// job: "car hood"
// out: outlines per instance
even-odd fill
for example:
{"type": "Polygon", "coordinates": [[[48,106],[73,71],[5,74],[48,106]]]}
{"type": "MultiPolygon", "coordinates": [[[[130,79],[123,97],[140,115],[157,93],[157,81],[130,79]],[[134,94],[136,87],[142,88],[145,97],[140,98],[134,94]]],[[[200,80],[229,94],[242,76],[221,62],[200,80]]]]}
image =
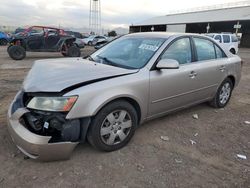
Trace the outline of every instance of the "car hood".
{"type": "Polygon", "coordinates": [[[120,76],[124,76],[130,74],[136,73],[139,70],[131,70],[112,66],[93,62],[85,59],[79,58],[58,58],[60,59],[40,60],[35,62],[32,68],[25,79],[23,85],[23,90],[26,92],[62,92],[70,90],[84,85],[89,84],[107,79],[109,79],[120,76]]]}

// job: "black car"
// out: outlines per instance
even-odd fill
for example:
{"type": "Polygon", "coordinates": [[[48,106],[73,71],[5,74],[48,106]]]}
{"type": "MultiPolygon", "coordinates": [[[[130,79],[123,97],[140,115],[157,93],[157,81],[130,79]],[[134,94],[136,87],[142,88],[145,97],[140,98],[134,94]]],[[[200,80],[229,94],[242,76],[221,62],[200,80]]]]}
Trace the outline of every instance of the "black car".
{"type": "Polygon", "coordinates": [[[26,56],[26,51],[37,52],[61,52],[63,56],[74,57],[79,57],[81,54],[80,49],[76,46],[74,42],[75,42],[76,38],[66,34],[64,30],[56,28],[40,26],[32,26],[24,31],[20,32],[13,36],[10,42],[10,45],[7,50],[10,57],[15,60],[21,60],[25,58],[26,56]]]}

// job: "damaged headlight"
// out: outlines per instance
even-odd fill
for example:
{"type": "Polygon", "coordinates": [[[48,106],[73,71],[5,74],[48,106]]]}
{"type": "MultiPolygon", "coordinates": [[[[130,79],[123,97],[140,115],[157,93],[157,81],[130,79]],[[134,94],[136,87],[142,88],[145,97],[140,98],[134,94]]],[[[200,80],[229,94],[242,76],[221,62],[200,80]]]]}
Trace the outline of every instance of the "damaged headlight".
{"type": "Polygon", "coordinates": [[[70,97],[33,97],[29,103],[28,103],[27,107],[33,109],[47,111],[54,111],[65,112],[70,111],[70,110],[73,106],[75,103],[77,99],[77,96],[72,96],[70,97]]]}

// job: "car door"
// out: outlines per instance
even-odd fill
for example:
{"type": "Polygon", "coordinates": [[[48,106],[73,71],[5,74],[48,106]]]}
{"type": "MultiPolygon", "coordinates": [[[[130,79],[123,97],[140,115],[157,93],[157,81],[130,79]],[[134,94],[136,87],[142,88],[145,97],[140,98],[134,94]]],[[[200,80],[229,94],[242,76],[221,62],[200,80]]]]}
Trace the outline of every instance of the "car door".
{"type": "Polygon", "coordinates": [[[45,38],[45,48],[48,49],[57,49],[58,47],[57,45],[60,39],[59,31],[54,29],[49,29],[47,32],[47,34],[45,38]]]}
{"type": "Polygon", "coordinates": [[[44,49],[44,32],[43,28],[37,27],[33,27],[29,32],[27,40],[27,45],[30,50],[34,50],[34,51],[42,49],[44,49]]]}
{"type": "Polygon", "coordinates": [[[173,59],[177,60],[180,64],[179,69],[154,70],[150,71],[150,94],[149,115],[152,116],[170,111],[204,101],[211,99],[214,95],[219,85],[225,77],[227,60],[226,56],[219,46],[210,40],[200,37],[194,37],[190,38],[182,38],[172,43],[160,58],[173,59]]]}
{"type": "Polygon", "coordinates": [[[173,59],[178,61],[180,65],[178,69],[162,69],[160,70],[154,69],[150,71],[150,82],[149,113],[149,117],[156,116],[166,112],[174,110],[193,103],[197,100],[198,96],[197,91],[200,89],[199,76],[197,78],[195,67],[192,62],[194,60],[193,53],[193,49],[191,45],[191,41],[189,37],[185,37],[177,39],[168,46],[166,50],[159,59],[173,59]]]}
{"type": "Polygon", "coordinates": [[[195,57],[195,62],[193,62],[193,67],[197,75],[197,77],[196,81],[198,82],[199,88],[196,93],[197,95],[197,100],[200,101],[205,100],[203,99],[208,99],[214,96],[216,92],[218,87],[226,76],[227,62],[228,60],[225,54],[219,46],[214,41],[201,37],[194,37],[192,38],[195,50],[196,58],[195,57]]]}

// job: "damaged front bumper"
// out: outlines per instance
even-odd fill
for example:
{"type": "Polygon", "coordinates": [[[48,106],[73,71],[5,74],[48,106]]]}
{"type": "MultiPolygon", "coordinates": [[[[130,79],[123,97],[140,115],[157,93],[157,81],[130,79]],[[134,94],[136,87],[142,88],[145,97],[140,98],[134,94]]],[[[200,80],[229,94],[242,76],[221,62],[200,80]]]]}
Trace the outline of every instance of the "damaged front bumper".
{"type": "Polygon", "coordinates": [[[50,141],[52,137],[50,136],[42,136],[34,133],[27,129],[20,121],[21,117],[25,114],[30,112],[27,108],[23,107],[13,110],[14,102],[15,104],[17,96],[10,106],[10,107],[8,111],[8,129],[14,142],[21,151],[30,158],[37,159],[44,161],[63,160],[69,159],[72,152],[76,146],[79,142],[60,142],[50,143],[50,141]]]}

